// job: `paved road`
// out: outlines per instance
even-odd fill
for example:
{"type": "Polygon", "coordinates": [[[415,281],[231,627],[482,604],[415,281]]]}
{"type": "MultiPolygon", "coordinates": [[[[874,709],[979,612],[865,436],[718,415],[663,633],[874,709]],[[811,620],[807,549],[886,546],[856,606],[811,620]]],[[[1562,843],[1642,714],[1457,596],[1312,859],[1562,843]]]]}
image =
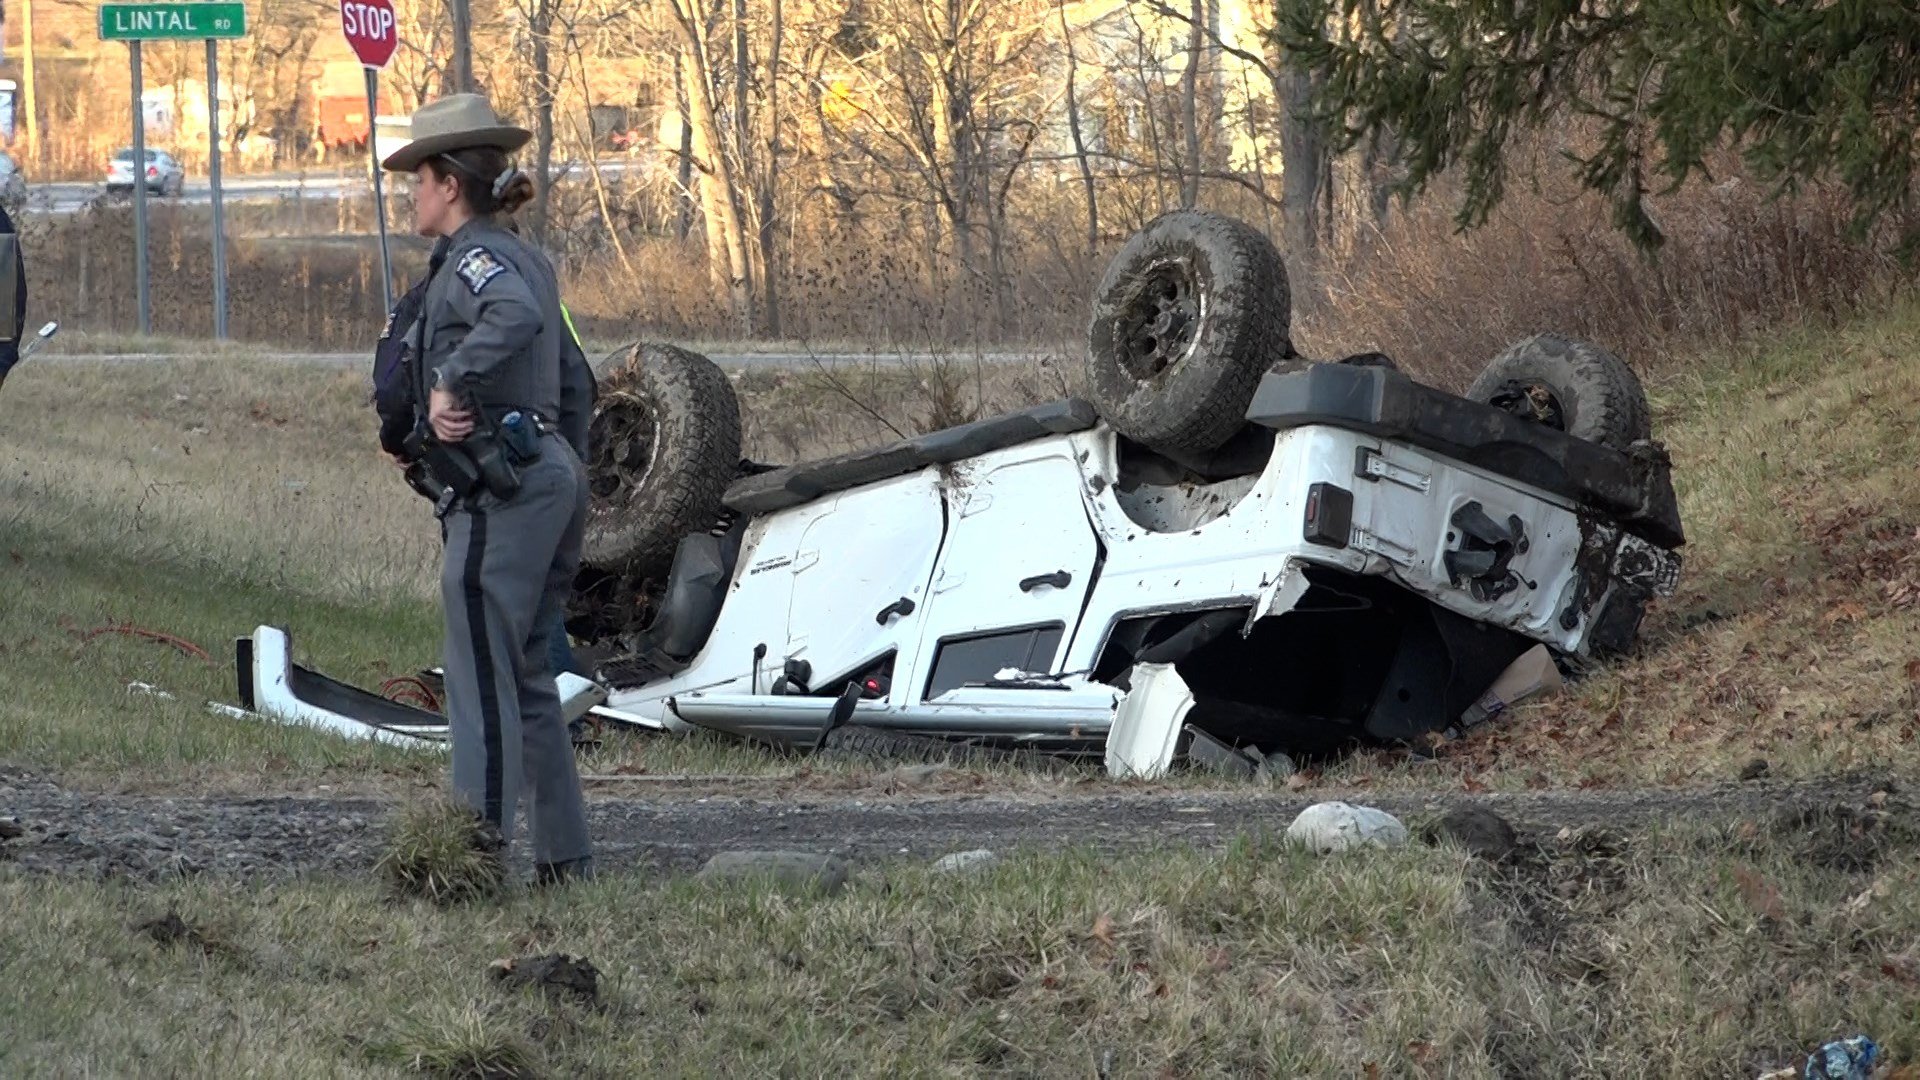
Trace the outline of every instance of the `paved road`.
{"type": "MultiPolygon", "coordinates": [[[[331,200],[368,193],[371,188],[364,170],[344,169],[264,176],[231,176],[223,179],[222,187],[228,203],[300,200],[331,200]]],[[[65,181],[30,184],[25,212],[58,215],[75,213],[105,194],[103,181],[65,181]]],[[[176,198],[155,197],[155,201],[191,205],[209,205],[212,191],[205,177],[188,177],[182,196],[176,198]]],[[[620,160],[600,163],[602,175],[617,175],[643,167],[640,163],[620,160]]],[[[586,175],[585,166],[577,164],[556,171],[560,183],[586,175]]],[[[131,201],[131,193],[120,193],[112,198],[131,201]]]]}

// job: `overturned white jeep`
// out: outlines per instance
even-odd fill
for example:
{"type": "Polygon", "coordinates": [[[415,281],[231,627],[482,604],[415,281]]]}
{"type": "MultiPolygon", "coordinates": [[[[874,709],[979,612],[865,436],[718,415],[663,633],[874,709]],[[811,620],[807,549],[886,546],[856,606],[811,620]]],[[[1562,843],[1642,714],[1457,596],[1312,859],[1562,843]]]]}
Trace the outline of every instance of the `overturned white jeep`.
{"type": "Polygon", "coordinates": [[[741,463],[738,409],[729,380],[703,357],[666,346],[641,346],[606,374],[595,424],[588,551],[569,619],[617,716],[678,732],[697,727],[800,748],[878,732],[1057,749],[1102,750],[1113,772],[1154,775],[1200,732],[1228,745],[1316,754],[1356,740],[1412,740],[1450,726],[1515,658],[1540,643],[1570,661],[1631,646],[1649,600],[1673,592],[1684,540],[1665,453],[1652,439],[1646,397],[1630,369],[1599,348],[1547,335],[1524,340],[1495,359],[1463,398],[1413,383],[1378,353],[1327,363],[1301,361],[1290,344],[1288,284],[1279,255],[1260,232],[1221,216],[1184,210],[1157,219],[1129,240],[1097,286],[1085,353],[1087,400],[1066,400],[826,461],[770,469],[741,463]]]}

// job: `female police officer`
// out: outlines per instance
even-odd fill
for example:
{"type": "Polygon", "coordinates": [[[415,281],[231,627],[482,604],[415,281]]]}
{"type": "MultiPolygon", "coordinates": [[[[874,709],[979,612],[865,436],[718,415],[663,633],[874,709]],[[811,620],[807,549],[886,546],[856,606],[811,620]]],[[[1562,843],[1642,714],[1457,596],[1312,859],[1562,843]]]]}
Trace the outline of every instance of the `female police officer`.
{"type": "Polygon", "coordinates": [[[580,785],[548,657],[551,633],[577,570],[587,497],[584,468],[559,429],[563,338],[568,338],[551,263],[498,220],[531,199],[532,181],[511,167],[507,154],[528,142],[530,132],[502,124],[482,96],[456,93],[425,105],[412,116],[412,141],[382,161],[385,169],[416,174],[415,227],[423,235],[447,239],[445,258],[427,286],[414,327],[414,402],[425,402],[424,418],[433,438],[425,457],[456,496],[445,505],[442,597],[446,620],[445,679],[456,791],[507,841],[523,781],[530,793],[529,825],[538,877],[547,882],[592,874],[592,859],[580,785]]]}

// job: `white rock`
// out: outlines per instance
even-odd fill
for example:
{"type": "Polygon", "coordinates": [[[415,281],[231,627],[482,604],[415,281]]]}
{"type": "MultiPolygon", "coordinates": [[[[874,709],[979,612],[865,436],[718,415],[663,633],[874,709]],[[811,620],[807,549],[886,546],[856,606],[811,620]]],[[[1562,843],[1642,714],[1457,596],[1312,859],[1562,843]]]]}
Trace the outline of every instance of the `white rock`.
{"type": "Polygon", "coordinates": [[[966,873],[983,871],[999,861],[997,854],[987,849],[978,849],[946,855],[932,863],[932,870],[939,873],[966,873]]]}
{"type": "Polygon", "coordinates": [[[1408,830],[1398,819],[1382,810],[1335,801],[1315,804],[1302,811],[1290,825],[1286,834],[1289,841],[1301,844],[1320,854],[1343,851],[1363,845],[1398,847],[1408,842],[1408,830]]]}

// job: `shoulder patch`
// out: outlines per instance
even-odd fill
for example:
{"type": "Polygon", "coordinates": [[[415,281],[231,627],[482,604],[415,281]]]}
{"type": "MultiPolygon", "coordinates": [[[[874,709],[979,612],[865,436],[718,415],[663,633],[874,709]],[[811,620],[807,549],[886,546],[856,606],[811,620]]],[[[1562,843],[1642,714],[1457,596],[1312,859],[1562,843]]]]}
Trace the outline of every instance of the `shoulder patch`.
{"type": "Polygon", "coordinates": [[[456,266],[456,273],[467,285],[471,293],[478,295],[489,281],[507,269],[484,247],[476,247],[464,252],[456,266]]]}

